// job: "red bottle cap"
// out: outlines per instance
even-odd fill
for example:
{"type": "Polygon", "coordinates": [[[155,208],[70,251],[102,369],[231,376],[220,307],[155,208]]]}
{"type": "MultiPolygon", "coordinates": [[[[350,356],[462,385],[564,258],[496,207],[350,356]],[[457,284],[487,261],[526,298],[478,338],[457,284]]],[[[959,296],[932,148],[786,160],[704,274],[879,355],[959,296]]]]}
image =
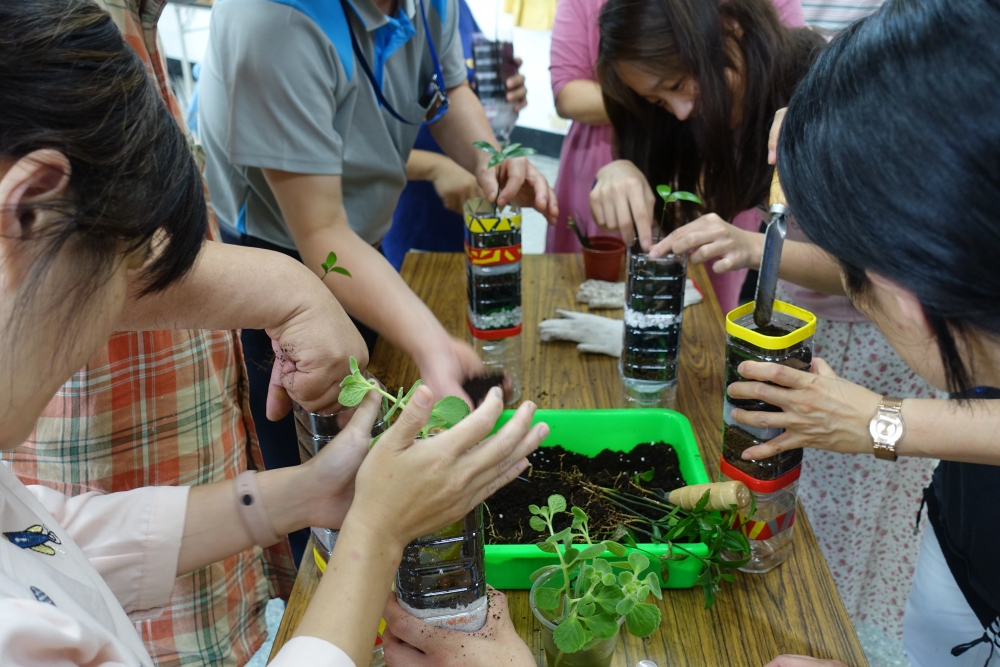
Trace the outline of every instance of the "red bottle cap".
{"type": "Polygon", "coordinates": [[[720,471],[727,477],[734,480],[743,482],[754,493],[773,493],[786,487],[799,479],[801,472],[801,465],[797,466],[792,470],[778,478],[773,480],[759,480],[738,469],[723,458],[720,458],[720,471]]]}

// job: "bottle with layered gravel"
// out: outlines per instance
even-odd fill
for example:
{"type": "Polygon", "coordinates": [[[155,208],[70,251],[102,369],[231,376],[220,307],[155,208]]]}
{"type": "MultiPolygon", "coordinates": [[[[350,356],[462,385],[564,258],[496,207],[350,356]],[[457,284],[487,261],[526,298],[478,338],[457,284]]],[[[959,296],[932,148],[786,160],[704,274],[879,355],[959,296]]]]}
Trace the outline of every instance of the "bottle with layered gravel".
{"type": "Polygon", "coordinates": [[[627,256],[627,276],[624,321],[623,344],[619,367],[626,407],[657,407],[674,408],[676,397],[687,262],[686,254],[679,255],[669,254],[661,258],[651,258],[636,242],[629,249],[627,256]]]}
{"type": "Polygon", "coordinates": [[[474,348],[486,367],[487,374],[502,373],[509,378],[512,388],[506,395],[507,404],[512,404],[520,400],[521,390],[520,378],[522,317],[521,302],[521,210],[515,202],[499,209],[485,199],[472,199],[464,206],[467,289],[468,304],[467,321],[474,348]]]}

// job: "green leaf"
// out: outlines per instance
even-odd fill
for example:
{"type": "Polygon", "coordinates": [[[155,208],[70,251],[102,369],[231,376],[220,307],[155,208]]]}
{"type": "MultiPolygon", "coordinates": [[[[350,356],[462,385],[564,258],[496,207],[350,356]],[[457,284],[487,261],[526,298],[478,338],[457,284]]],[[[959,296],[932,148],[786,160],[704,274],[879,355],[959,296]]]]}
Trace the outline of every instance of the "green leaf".
{"type": "Polygon", "coordinates": [[[605,559],[601,558],[595,558],[591,564],[594,570],[602,574],[614,574],[611,566],[605,559]]]}
{"type": "Polygon", "coordinates": [[[496,155],[498,151],[490,143],[483,141],[477,141],[472,143],[474,147],[491,155],[496,155]]]}
{"type": "Polygon", "coordinates": [[[624,557],[626,553],[626,548],[622,545],[616,542],[609,540],[605,540],[603,543],[607,551],[611,552],[614,556],[619,557],[624,557]]]}
{"type": "Polygon", "coordinates": [[[444,421],[446,425],[450,427],[456,425],[466,416],[472,411],[466,402],[462,399],[456,396],[447,396],[435,404],[432,410],[432,415],[436,416],[444,421]]]}
{"type": "Polygon", "coordinates": [[[596,607],[593,602],[585,602],[581,601],[577,606],[577,610],[578,614],[582,617],[588,617],[594,614],[596,607]]]}
{"type": "Polygon", "coordinates": [[[501,150],[506,156],[514,152],[521,147],[522,143],[514,143],[506,146],[501,150]]]}
{"type": "Polygon", "coordinates": [[[624,616],[631,612],[636,605],[636,603],[631,597],[623,597],[616,606],[616,613],[621,616],[624,616]]]}
{"type": "Polygon", "coordinates": [[[590,560],[602,555],[606,551],[604,543],[598,543],[587,547],[582,551],[581,551],[578,557],[581,560],[590,560]]]}
{"type": "Polygon", "coordinates": [[[488,169],[496,166],[500,164],[503,160],[503,156],[498,153],[494,153],[490,159],[487,165],[488,169]]]}
{"type": "Polygon", "coordinates": [[[714,604],[716,599],[716,594],[715,590],[714,585],[707,584],[702,586],[705,602],[704,608],[707,609],[711,608],[714,604]]]}
{"type": "Polygon", "coordinates": [[[586,632],[580,621],[574,615],[561,623],[557,626],[553,634],[553,638],[557,647],[564,653],[575,653],[581,650],[587,642],[586,632]]]}
{"type": "Polygon", "coordinates": [[[595,602],[608,613],[618,615],[617,606],[624,598],[620,588],[608,586],[600,589],[595,597],[595,602]]]}
{"type": "Polygon", "coordinates": [[[327,259],[321,266],[327,273],[336,265],[337,261],[337,257],[336,253],[331,251],[328,255],[327,259]]]}
{"type": "Polygon", "coordinates": [[[534,591],[534,596],[535,602],[539,609],[549,611],[554,610],[559,606],[561,589],[550,587],[541,586],[534,591]]]}
{"type": "Polygon", "coordinates": [[[635,575],[639,574],[649,566],[649,559],[644,555],[638,552],[633,552],[628,555],[628,563],[635,575]]]}
{"type": "Polygon", "coordinates": [[[692,511],[692,514],[703,512],[708,503],[710,499],[710,491],[706,490],[692,511]]]}
{"type": "Polygon", "coordinates": [[[633,636],[640,637],[645,637],[649,636],[659,627],[661,620],[661,615],[660,610],[655,604],[645,603],[640,603],[635,605],[633,609],[626,614],[626,626],[628,630],[633,636]]]}
{"type": "Polygon", "coordinates": [[[571,508],[571,512],[575,518],[583,522],[587,522],[588,518],[585,512],[580,508],[575,506],[571,508]]]}
{"type": "Polygon", "coordinates": [[[662,184],[656,187],[656,191],[657,193],[665,203],[669,203],[669,199],[672,192],[672,188],[668,185],[662,184]]]}
{"type": "Polygon", "coordinates": [[[545,531],[547,528],[547,526],[543,519],[538,516],[531,516],[529,520],[529,524],[532,529],[541,532],[545,531]]]}
{"type": "Polygon", "coordinates": [[[568,563],[572,563],[577,560],[579,553],[578,549],[566,546],[564,553],[564,560],[568,563]]]}
{"type": "Polygon", "coordinates": [[[703,201],[695,194],[684,191],[677,191],[673,193],[673,198],[676,200],[683,200],[692,202],[703,206],[703,201]]]}
{"type": "Polygon", "coordinates": [[[557,544],[550,542],[540,542],[535,544],[541,551],[548,553],[556,553],[557,549],[557,544]]]}
{"type": "Polygon", "coordinates": [[[364,381],[359,381],[353,376],[346,376],[341,383],[341,391],[337,400],[345,407],[354,407],[360,404],[363,400],[366,394],[373,388],[372,385],[364,381]]]}
{"type": "Polygon", "coordinates": [[[606,586],[613,586],[616,581],[614,574],[608,573],[604,573],[602,577],[601,583],[606,586]]]}
{"type": "Polygon", "coordinates": [[[553,513],[564,512],[567,506],[565,498],[559,494],[555,494],[548,497],[548,506],[553,513]]]}
{"type": "Polygon", "coordinates": [[[349,359],[350,370],[352,374],[359,373],[359,366],[356,358],[352,356],[349,359]]]}
{"type": "Polygon", "coordinates": [[[342,267],[331,267],[330,272],[338,273],[347,277],[353,277],[351,273],[346,269],[342,267]]]}
{"type": "Polygon", "coordinates": [[[657,599],[662,599],[662,595],[661,586],[658,575],[651,571],[644,580],[646,585],[657,599]]]}
{"type": "Polygon", "coordinates": [[[649,482],[653,480],[655,476],[655,467],[648,470],[639,474],[638,476],[641,481],[649,482]]]}
{"type": "Polygon", "coordinates": [[[595,614],[581,619],[588,629],[599,639],[609,639],[615,636],[618,632],[619,627],[617,621],[617,617],[606,614],[595,614]]]}
{"type": "Polygon", "coordinates": [[[542,511],[537,505],[531,504],[528,508],[530,513],[534,515],[539,515],[539,516],[543,515],[542,511]]]}

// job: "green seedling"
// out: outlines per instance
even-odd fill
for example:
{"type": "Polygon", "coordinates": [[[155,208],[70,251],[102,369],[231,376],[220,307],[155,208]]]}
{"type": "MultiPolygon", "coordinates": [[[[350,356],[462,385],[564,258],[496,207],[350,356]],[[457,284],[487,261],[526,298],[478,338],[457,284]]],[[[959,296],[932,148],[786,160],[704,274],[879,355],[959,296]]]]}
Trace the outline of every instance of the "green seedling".
{"type": "MultiPolygon", "coordinates": [[[[369,392],[374,391],[382,396],[386,425],[391,424],[391,418],[404,408],[422,382],[419,378],[405,394],[401,386],[395,396],[382,389],[377,382],[365,378],[359,369],[356,359],[351,356],[350,363],[352,374],[344,378],[340,384],[341,390],[338,400],[344,407],[355,407],[361,403],[369,392]]],[[[432,409],[429,421],[421,430],[420,436],[426,438],[432,428],[450,428],[459,422],[472,411],[464,400],[456,396],[447,396],[438,401],[432,409]]],[[[373,446],[378,438],[372,441],[373,446]]]]}
{"type": "Polygon", "coordinates": [[[669,185],[661,184],[656,187],[657,193],[663,201],[664,205],[661,213],[660,228],[665,230],[665,217],[668,206],[672,203],[681,200],[692,202],[703,206],[703,201],[695,194],[685,191],[674,191],[669,185]]]}
{"type": "Polygon", "coordinates": [[[352,274],[346,269],[337,265],[337,257],[336,253],[331,251],[326,260],[321,266],[324,272],[321,277],[321,281],[323,279],[332,272],[340,274],[348,277],[352,277],[352,274]]]}
{"type": "Polygon", "coordinates": [[[576,235],[580,243],[583,248],[590,249],[591,247],[588,236],[584,234],[577,224],[575,218],[572,216],[567,216],[567,225],[576,235]]]}
{"type": "Polygon", "coordinates": [[[499,151],[490,143],[483,141],[472,142],[476,148],[485,152],[490,155],[490,159],[487,165],[487,169],[499,165],[507,159],[512,158],[524,157],[538,153],[534,148],[524,147],[519,143],[504,145],[499,151]]]}
{"type": "Polygon", "coordinates": [[[626,546],[613,540],[593,541],[589,531],[589,518],[581,508],[573,507],[568,513],[573,517],[570,527],[556,532],[553,523],[555,517],[566,512],[567,503],[562,495],[551,495],[546,506],[529,505],[531,528],[548,535],[538,546],[541,550],[558,556],[559,564],[542,567],[531,575],[532,582],[549,573],[561,573],[561,585],[554,587],[540,586],[535,592],[535,603],[539,609],[552,615],[556,627],[553,633],[554,642],[562,654],[577,653],[594,639],[609,639],[617,635],[620,618],[624,617],[627,630],[636,637],[648,637],[660,626],[661,615],[657,605],[646,602],[650,593],[662,600],[659,577],[654,571],[640,577],[651,563],[645,554],[634,551],[624,560],[609,560],[603,556],[608,552],[617,559],[626,558],[626,546]]]}

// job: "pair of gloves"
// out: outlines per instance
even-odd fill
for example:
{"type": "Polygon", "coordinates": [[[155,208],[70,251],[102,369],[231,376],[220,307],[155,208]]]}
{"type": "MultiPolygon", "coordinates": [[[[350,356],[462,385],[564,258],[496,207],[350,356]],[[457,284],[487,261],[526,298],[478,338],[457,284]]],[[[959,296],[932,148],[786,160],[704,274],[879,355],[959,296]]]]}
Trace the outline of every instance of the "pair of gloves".
{"type": "MultiPolygon", "coordinates": [[[[541,321],[539,326],[541,340],[546,342],[557,341],[570,341],[578,343],[577,352],[603,354],[620,358],[623,339],[623,320],[584,313],[557,309],[558,318],[541,321]]],[[[588,280],[581,284],[576,301],[587,304],[591,308],[611,309],[624,307],[625,293],[625,282],[614,283],[594,280],[588,280]]],[[[687,279],[684,300],[684,307],[701,302],[703,297],[692,281],[687,279]]]]}

